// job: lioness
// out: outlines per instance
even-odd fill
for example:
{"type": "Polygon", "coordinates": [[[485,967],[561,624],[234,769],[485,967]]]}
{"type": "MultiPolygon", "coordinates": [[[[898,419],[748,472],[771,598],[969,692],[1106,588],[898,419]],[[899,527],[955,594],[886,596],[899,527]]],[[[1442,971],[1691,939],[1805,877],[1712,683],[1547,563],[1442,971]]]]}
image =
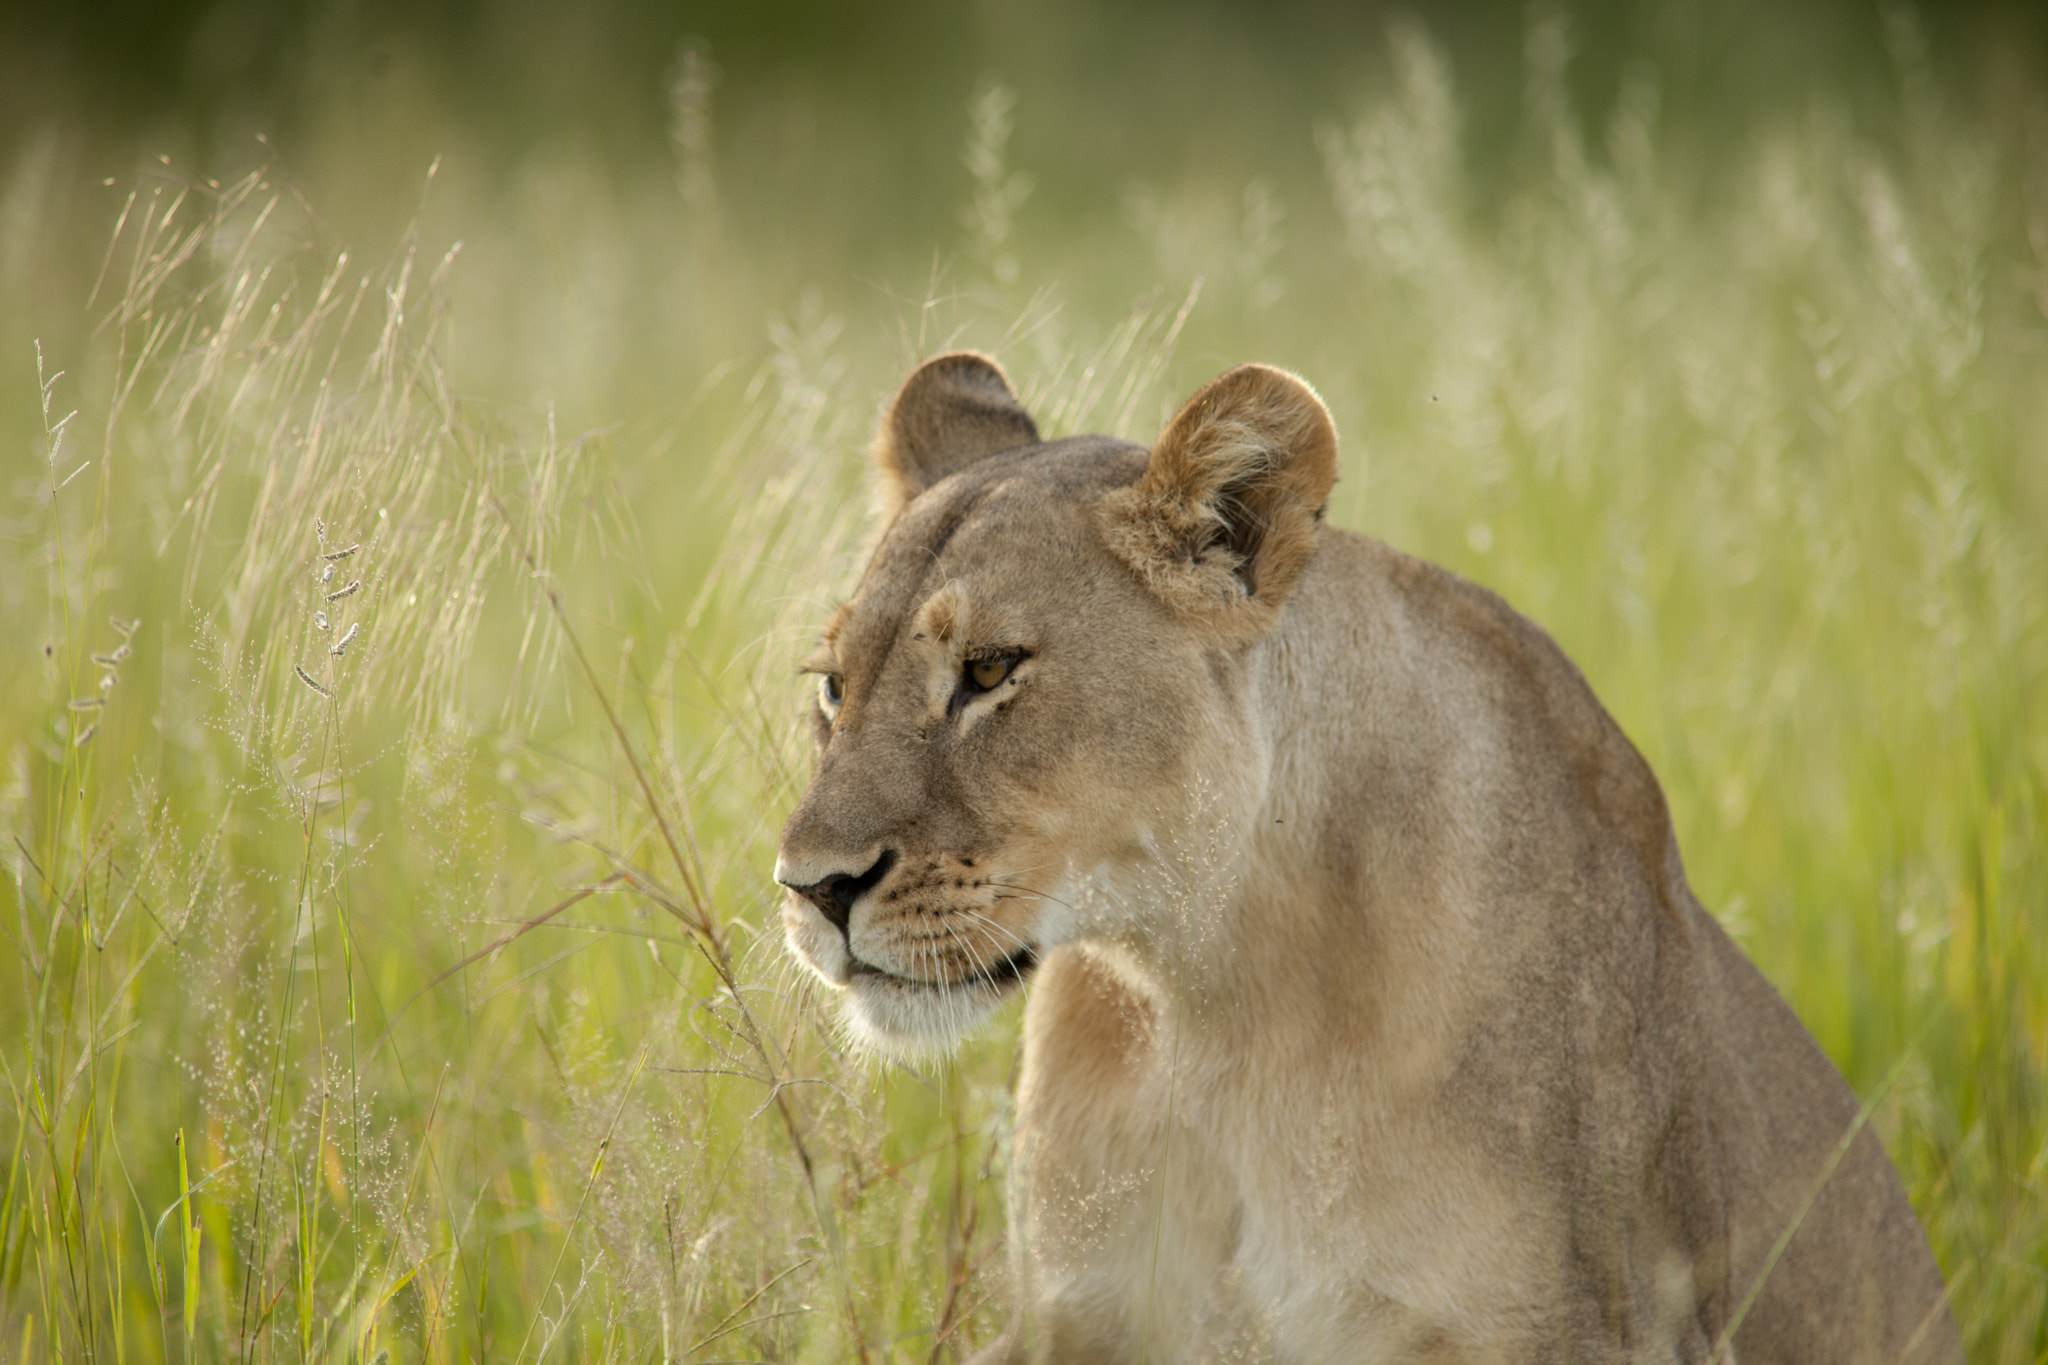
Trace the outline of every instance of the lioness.
{"type": "Polygon", "coordinates": [[[882,1053],[944,1048],[1029,980],[1016,1124],[1013,1236],[1024,1310],[991,1359],[1373,1361],[1960,1361],[1943,1282],[1893,1170],[1850,1090],[1794,1016],[1689,891],[1659,784],[1555,643],[1487,590],[1320,520],[1336,471],[1336,434],[1322,402],[1295,376],[1257,365],[1230,370],[1193,396],[1150,449],[1095,435],[1044,442],[995,363],[964,352],[931,360],[896,395],[876,442],[890,520],[853,601],[833,614],[814,657],[816,777],[783,833],[777,867],[789,944],[844,1000],[851,1029],[882,1053]]]}

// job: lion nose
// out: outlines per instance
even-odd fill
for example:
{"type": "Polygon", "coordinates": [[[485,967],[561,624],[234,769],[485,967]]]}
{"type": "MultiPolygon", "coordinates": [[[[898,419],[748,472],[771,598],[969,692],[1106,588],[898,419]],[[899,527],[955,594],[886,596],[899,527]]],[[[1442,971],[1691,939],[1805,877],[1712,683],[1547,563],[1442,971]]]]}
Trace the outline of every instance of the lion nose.
{"type": "Polygon", "coordinates": [[[896,856],[893,850],[885,850],[866,871],[857,875],[837,873],[806,885],[798,885],[784,881],[785,885],[817,906],[824,916],[844,934],[848,933],[851,907],[859,898],[883,879],[893,865],[896,856]]]}

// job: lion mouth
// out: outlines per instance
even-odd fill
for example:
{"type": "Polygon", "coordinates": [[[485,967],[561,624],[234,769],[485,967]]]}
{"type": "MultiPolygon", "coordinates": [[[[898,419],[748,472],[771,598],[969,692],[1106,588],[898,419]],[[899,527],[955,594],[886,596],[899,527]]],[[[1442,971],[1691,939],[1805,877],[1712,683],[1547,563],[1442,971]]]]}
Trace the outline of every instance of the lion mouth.
{"type": "Polygon", "coordinates": [[[1038,965],[1039,956],[1035,946],[1027,945],[1003,959],[986,971],[978,974],[979,978],[994,988],[1003,989],[1016,984],[1021,984],[1038,965]]]}
{"type": "Polygon", "coordinates": [[[999,993],[1022,984],[1037,967],[1040,955],[1035,945],[1026,945],[986,968],[979,968],[956,980],[935,980],[902,975],[851,956],[849,964],[853,978],[877,977],[895,985],[939,992],[977,983],[999,993]]]}

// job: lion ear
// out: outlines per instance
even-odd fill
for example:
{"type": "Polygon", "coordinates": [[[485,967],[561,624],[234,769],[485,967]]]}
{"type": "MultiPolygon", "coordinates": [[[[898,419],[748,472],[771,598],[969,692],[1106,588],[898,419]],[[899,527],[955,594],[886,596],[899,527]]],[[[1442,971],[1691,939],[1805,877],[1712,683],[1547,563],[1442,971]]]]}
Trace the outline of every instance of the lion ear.
{"type": "Polygon", "coordinates": [[[974,352],[955,352],[926,361],[904,384],[890,405],[876,439],[875,454],[891,516],[926,489],[992,453],[1039,441],[1036,425],[1020,404],[1005,374],[992,359],[974,352]]]}
{"type": "Polygon", "coordinates": [[[1190,616],[1208,618],[1236,633],[1257,634],[1267,628],[1313,555],[1323,511],[1336,477],[1336,433],[1327,409],[1307,383],[1286,372],[1262,365],[1245,365],[1228,371],[1196,393],[1166,427],[1151,452],[1147,469],[1134,486],[1108,495],[1101,510],[1109,546],[1170,606],[1190,616]]]}

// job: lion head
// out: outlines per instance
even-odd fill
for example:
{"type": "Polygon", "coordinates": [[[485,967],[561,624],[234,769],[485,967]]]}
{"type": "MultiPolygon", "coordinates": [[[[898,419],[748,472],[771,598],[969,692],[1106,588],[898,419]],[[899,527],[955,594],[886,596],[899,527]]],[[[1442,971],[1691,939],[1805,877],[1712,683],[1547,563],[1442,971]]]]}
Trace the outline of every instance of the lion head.
{"type": "MultiPolygon", "coordinates": [[[[1305,383],[1277,369],[1244,365],[1208,384],[1168,425],[1152,449],[1094,435],[1044,442],[999,367],[983,356],[960,352],[925,363],[894,398],[875,445],[890,519],[853,599],[834,612],[806,669],[818,679],[809,721],[818,748],[815,778],[782,835],[775,876],[788,890],[782,917],[795,955],[845,996],[849,1024],[871,1046],[898,1055],[948,1046],[1027,980],[1046,951],[1070,941],[1156,936],[1159,896],[1140,889],[1176,863],[1171,850],[1228,839],[1262,799],[1255,679],[1237,664],[1244,647],[1265,634],[1312,555],[1336,467],[1336,436],[1325,407],[1305,383]]],[[[1227,846],[1207,863],[1228,868],[1227,846]]]]}

